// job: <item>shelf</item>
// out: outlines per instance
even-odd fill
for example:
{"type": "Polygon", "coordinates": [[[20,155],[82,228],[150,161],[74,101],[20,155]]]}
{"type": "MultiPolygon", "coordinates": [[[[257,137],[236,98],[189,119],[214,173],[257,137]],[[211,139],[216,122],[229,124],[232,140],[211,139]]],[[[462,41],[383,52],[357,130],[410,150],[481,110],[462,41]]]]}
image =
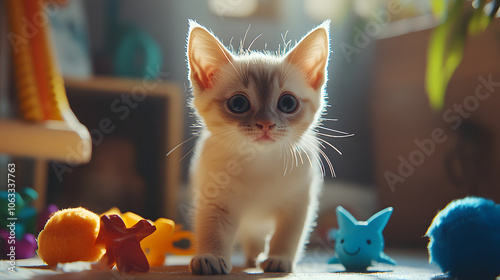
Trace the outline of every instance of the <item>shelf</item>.
{"type": "Polygon", "coordinates": [[[91,139],[88,130],[76,120],[74,116],[69,116],[70,121],[47,121],[40,123],[36,123],[19,120],[7,119],[0,119],[0,153],[14,156],[27,157],[37,159],[52,160],[75,164],[87,163],[90,159],[91,155],[91,139]]]}

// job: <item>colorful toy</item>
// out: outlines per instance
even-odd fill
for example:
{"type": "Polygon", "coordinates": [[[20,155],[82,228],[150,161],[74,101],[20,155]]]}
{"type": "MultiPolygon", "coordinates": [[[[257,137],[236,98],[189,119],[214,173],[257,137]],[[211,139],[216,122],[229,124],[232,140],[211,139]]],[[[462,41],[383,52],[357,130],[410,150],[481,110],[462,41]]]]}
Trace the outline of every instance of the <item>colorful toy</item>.
{"type": "Polygon", "coordinates": [[[83,261],[96,261],[108,268],[112,268],[116,264],[118,269],[125,272],[135,271],[140,272],[145,272],[149,271],[149,265],[139,243],[142,239],[154,232],[156,228],[149,221],[142,219],[128,229],[122,219],[117,215],[103,215],[100,219],[97,214],[80,207],[62,210],[55,213],[46,224],[44,230],[38,235],[38,256],[50,266],[68,262],[83,261]]]}
{"type": "Polygon", "coordinates": [[[37,225],[37,234],[44,229],[44,227],[47,222],[53,214],[59,210],[57,206],[54,204],[49,204],[46,209],[42,211],[38,214],[37,225]]]}
{"type": "MultiPolygon", "coordinates": [[[[149,236],[143,239],[140,243],[142,249],[146,255],[150,266],[160,266],[164,264],[166,254],[169,253],[177,255],[190,255],[194,254],[194,249],[192,245],[194,242],[194,236],[192,232],[182,230],[182,225],[177,225],[171,220],[163,218],[158,218],[153,224],[156,226],[157,230],[149,236]],[[191,245],[184,249],[178,248],[173,244],[182,240],[188,240],[191,245]]],[[[133,225],[143,218],[136,214],[129,212],[125,213],[121,213],[119,209],[113,208],[103,214],[111,215],[109,214],[116,214],[121,216],[127,227],[129,227],[133,225]]]]}
{"type": "Polygon", "coordinates": [[[393,208],[389,207],[378,212],[366,221],[358,221],[346,210],[342,206],[338,206],[336,210],[339,229],[330,231],[330,238],[336,239],[335,250],[337,256],[332,258],[328,261],[329,264],[340,263],[349,271],[363,271],[372,265],[372,261],[395,265],[395,261],[383,252],[384,246],[384,239],[382,233],[392,213],[393,208]]]}
{"type": "Polygon", "coordinates": [[[79,261],[96,261],[102,256],[103,251],[94,245],[99,232],[99,216],[96,214],[81,207],[61,210],[55,213],[49,220],[38,236],[38,254],[41,259],[50,266],[54,266],[58,263],[65,263],[79,261]]]}
{"type": "Polygon", "coordinates": [[[174,243],[181,240],[189,240],[193,245],[193,234],[188,231],[182,231],[180,227],[176,227],[173,221],[161,218],[154,223],[130,212],[122,214],[116,207],[100,216],[81,207],[72,209],[67,209],[56,212],[47,223],[38,238],[39,248],[38,252],[41,259],[51,266],[61,263],[80,261],[99,261],[95,267],[111,268],[116,264],[118,270],[125,272],[135,271],[140,272],[147,272],[150,266],[158,266],[164,263],[166,253],[185,254],[194,254],[192,246],[185,249],[177,248],[174,243]]]}
{"type": "Polygon", "coordinates": [[[500,274],[500,206],[491,200],[477,197],[468,197],[463,199],[453,201],[436,215],[426,234],[430,239],[428,247],[430,262],[436,264],[453,278],[466,279],[493,279],[500,274]]]}
{"type": "Polygon", "coordinates": [[[10,231],[4,229],[0,229],[0,259],[10,259],[11,255],[15,259],[23,259],[30,258],[34,256],[37,248],[36,240],[34,235],[30,233],[26,233],[22,238],[15,238],[14,244],[10,238],[10,231]],[[15,248],[15,251],[11,250],[11,247],[15,248]]]}
{"type": "Polygon", "coordinates": [[[103,262],[111,269],[116,264],[119,271],[126,272],[145,272],[149,271],[149,263],[140,246],[140,241],[155,231],[156,227],[147,220],[141,219],[133,226],[128,229],[119,215],[102,215],[100,221],[100,230],[95,243],[98,247],[105,248],[106,252],[102,258],[103,262]]]}
{"type": "Polygon", "coordinates": [[[32,202],[38,198],[37,192],[30,188],[24,188],[18,193],[11,193],[4,191],[0,191],[0,244],[4,244],[0,249],[0,259],[9,259],[14,253],[16,259],[32,258],[36,253],[37,246],[35,237],[40,230],[37,224],[45,224],[50,214],[58,210],[55,205],[49,206],[42,214],[37,212],[35,208],[31,206],[32,202]],[[15,201],[15,207],[10,207],[11,201],[15,201]],[[15,252],[11,252],[11,247],[15,248],[15,252]],[[10,218],[16,218],[12,221],[10,218]],[[14,209],[11,211],[8,209],[14,209]]]}

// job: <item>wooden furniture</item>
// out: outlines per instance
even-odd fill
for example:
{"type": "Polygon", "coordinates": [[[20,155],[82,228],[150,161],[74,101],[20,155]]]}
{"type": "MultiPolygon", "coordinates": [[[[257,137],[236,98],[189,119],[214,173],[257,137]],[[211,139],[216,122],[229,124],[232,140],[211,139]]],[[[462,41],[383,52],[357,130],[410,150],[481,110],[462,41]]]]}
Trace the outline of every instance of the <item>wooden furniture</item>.
{"type": "Polygon", "coordinates": [[[33,187],[38,193],[39,199],[34,202],[37,209],[40,210],[45,207],[47,179],[47,160],[56,160],[73,164],[81,164],[89,161],[91,154],[91,141],[89,133],[85,127],[78,122],[73,116],[74,120],[69,122],[63,121],[45,121],[40,123],[36,123],[19,120],[7,119],[0,119],[0,135],[2,135],[0,142],[0,153],[14,156],[30,158],[34,159],[33,187]],[[69,154],[68,151],[73,151],[71,160],[67,158],[69,154]]]}

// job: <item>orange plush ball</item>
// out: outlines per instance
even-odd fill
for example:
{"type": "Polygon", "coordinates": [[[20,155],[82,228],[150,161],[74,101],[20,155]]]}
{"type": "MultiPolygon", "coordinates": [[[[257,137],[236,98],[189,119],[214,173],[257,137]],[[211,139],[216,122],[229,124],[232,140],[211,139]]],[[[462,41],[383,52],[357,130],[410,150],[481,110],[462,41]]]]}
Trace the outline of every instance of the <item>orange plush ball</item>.
{"type": "Polygon", "coordinates": [[[38,237],[38,254],[41,259],[50,266],[58,265],[56,263],[63,263],[79,261],[97,261],[101,256],[103,251],[95,246],[95,241],[99,232],[99,225],[100,219],[98,215],[81,207],[77,208],[71,208],[58,211],[48,220],[44,228],[40,233],[38,237]]]}

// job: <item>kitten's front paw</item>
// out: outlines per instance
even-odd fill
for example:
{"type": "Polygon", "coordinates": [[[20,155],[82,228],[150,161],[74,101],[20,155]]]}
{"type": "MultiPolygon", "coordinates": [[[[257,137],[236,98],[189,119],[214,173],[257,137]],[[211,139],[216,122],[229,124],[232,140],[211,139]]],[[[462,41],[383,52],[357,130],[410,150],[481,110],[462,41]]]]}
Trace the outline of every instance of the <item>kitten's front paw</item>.
{"type": "Polygon", "coordinates": [[[192,274],[203,275],[210,275],[229,274],[231,271],[231,264],[227,262],[221,257],[217,257],[212,254],[201,254],[203,255],[198,255],[193,258],[190,263],[189,267],[192,274]]]}
{"type": "Polygon", "coordinates": [[[262,263],[261,262],[261,267],[264,271],[265,272],[279,272],[288,273],[292,272],[292,263],[289,259],[285,257],[275,256],[269,256],[269,258],[262,263]]]}

